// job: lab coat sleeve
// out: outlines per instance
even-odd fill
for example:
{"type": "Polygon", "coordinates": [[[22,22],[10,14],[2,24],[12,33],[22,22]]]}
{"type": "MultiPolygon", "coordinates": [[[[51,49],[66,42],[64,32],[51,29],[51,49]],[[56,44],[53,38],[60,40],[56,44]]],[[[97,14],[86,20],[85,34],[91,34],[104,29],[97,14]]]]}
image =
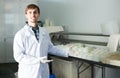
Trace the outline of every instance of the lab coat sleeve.
{"type": "Polygon", "coordinates": [[[61,49],[56,46],[55,47],[49,38],[50,42],[48,51],[50,55],[51,54],[59,56],[68,57],[69,52],[68,51],[67,49],[61,49]]]}
{"type": "Polygon", "coordinates": [[[14,39],[13,48],[14,54],[14,58],[18,63],[25,64],[35,64],[40,63],[40,62],[39,58],[33,57],[35,56],[28,55],[25,53],[25,49],[23,39],[24,37],[21,36],[17,34],[18,35],[15,35],[14,39]]]}

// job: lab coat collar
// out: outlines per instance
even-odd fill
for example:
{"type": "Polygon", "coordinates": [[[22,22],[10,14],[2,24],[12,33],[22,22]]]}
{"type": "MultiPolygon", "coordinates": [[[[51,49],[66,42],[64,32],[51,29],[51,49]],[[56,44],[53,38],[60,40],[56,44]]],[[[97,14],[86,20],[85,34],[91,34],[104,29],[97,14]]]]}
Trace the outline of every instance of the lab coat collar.
{"type": "MultiPolygon", "coordinates": [[[[23,27],[28,31],[27,34],[29,31],[29,34],[34,34],[34,31],[33,33],[32,27],[31,27],[27,24],[23,27]]],[[[38,24],[40,34],[45,35],[45,33],[39,25],[38,24]]]]}
{"type": "Polygon", "coordinates": [[[38,26],[39,28],[39,42],[41,43],[43,39],[44,38],[46,33],[43,31],[42,27],[38,26]]]}
{"type": "Polygon", "coordinates": [[[31,27],[30,27],[27,23],[24,27],[26,31],[25,33],[29,36],[32,34],[33,36],[34,34],[34,32],[33,32],[31,27]]]}
{"type": "MultiPolygon", "coordinates": [[[[34,35],[34,33],[31,27],[30,27],[27,23],[24,27],[26,31],[26,33],[29,37],[31,34],[34,35]]],[[[45,33],[40,26],[38,26],[39,28],[39,41],[40,43],[45,35],[45,33]]]]}

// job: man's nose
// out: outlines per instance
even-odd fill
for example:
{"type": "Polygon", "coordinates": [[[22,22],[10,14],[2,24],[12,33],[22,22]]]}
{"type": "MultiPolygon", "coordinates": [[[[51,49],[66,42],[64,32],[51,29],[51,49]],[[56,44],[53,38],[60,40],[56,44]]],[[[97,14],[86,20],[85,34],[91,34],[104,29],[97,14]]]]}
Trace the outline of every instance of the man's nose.
{"type": "Polygon", "coordinates": [[[35,14],[36,13],[31,13],[31,16],[34,16],[35,14]]]}

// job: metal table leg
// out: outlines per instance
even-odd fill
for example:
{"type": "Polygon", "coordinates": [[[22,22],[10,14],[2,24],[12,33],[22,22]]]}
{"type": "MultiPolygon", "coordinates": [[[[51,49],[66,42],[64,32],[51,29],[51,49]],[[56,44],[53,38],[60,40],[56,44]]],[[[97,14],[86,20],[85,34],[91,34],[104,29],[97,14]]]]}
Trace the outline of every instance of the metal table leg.
{"type": "Polygon", "coordinates": [[[86,70],[90,67],[92,66],[90,65],[81,70],[80,69],[84,64],[84,62],[78,62],[77,67],[77,78],[80,78],[80,74],[86,70]]]}
{"type": "Polygon", "coordinates": [[[94,66],[95,65],[91,64],[91,78],[94,78],[94,66]]]}
{"type": "Polygon", "coordinates": [[[97,65],[95,66],[101,69],[101,78],[105,78],[105,68],[106,67],[97,65]]]}
{"type": "Polygon", "coordinates": [[[105,78],[105,67],[102,67],[102,78],[105,78]]]}

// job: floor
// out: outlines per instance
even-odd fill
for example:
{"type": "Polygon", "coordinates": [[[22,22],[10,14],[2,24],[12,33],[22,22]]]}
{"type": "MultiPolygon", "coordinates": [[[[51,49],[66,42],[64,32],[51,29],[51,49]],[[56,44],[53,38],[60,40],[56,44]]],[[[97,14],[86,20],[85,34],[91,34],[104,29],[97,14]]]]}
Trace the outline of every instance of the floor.
{"type": "Polygon", "coordinates": [[[14,73],[17,72],[18,66],[18,64],[16,63],[2,63],[4,64],[0,64],[0,78],[15,78],[15,77],[14,73]]]}

